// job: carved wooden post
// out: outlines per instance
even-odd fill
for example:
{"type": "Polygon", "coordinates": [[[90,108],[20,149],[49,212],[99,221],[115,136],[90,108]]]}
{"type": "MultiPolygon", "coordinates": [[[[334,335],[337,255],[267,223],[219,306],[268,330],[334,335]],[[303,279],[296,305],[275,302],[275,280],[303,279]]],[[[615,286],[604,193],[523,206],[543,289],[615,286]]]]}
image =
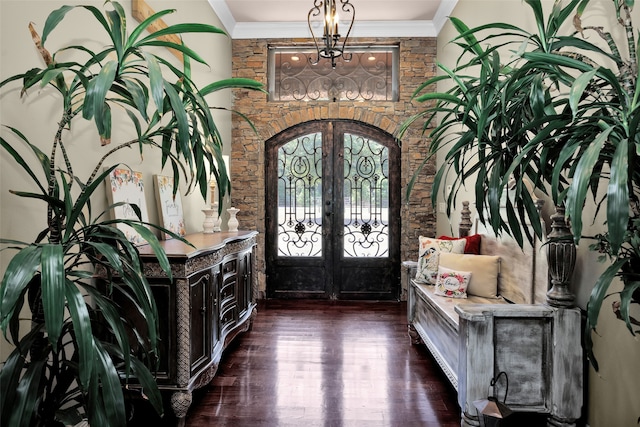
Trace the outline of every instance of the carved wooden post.
{"type": "Polygon", "coordinates": [[[571,279],[576,260],[576,248],[573,240],[573,236],[569,228],[566,223],[564,214],[565,210],[563,206],[556,206],[556,213],[551,216],[552,223],[551,226],[552,230],[548,237],[547,252],[549,271],[551,278],[551,287],[547,293],[547,304],[554,307],[573,307],[575,304],[575,296],[569,289],[569,283],[571,279]]]}
{"type": "Polygon", "coordinates": [[[462,204],[461,217],[459,227],[459,237],[467,237],[469,234],[472,227],[471,216],[471,212],[469,208],[469,201],[463,201],[462,204]]]}

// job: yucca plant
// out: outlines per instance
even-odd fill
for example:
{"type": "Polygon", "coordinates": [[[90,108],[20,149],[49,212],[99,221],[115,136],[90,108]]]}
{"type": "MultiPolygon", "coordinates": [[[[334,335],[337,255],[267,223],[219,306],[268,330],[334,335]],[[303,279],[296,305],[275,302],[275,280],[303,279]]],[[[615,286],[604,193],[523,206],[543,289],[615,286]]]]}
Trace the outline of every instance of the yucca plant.
{"type": "MultiPolygon", "coordinates": [[[[225,35],[222,30],[210,25],[193,23],[173,25],[149,35],[144,33],[152,22],[174,10],[159,11],[127,33],[125,10],[118,2],[106,0],[104,12],[92,6],[63,6],[49,15],[41,35],[30,25],[32,37],[46,65],[11,77],[0,83],[0,88],[21,81],[21,96],[35,89],[42,98],[56,94],[61,102],[59,124],[47,154],[29,141],[28,136],[17,128],[7,126],[0,142],[4,162],[14,161],[37,190],[11,191],[17,196],[42,201],[48,224],[29,243],[1,238],[2,249],[15,251],[1,280],[0,324],[5,338],[16,346],[0,372],[0,426],[73,425],[86,418],[91,426],[126,426],[124,386],[132,375],[156,410],[162,414],[162,402],[153,374],[157,362],[158,318],[155,301],[144,276],[138,250],[115,225],[123,222],[134,228],[150,244],[167,275],[171,276],[170,265],[154,234],[143,221],[110,220],[107,210],[93,213],[91,201],[97,190],[103,191],[103,180],[118,164],[107,163],[111,155],[126,148],[162,150],[160,168],[168,165],[174,171],[174,190],[183,178],[187,180],[187,187],[206,196],[210,179],[216,179],[220,198],[229,193],[230,185],[221,155],[222,141],[205,97],[216,90],[237,87],[260,89],[260,83],[246,79],[222,80],[198,89],[191,78],[190,61],[205,62],[196,52],[186,46],[158,39],[163,35],[193,33],[225,35]],[[84,178],[76,175],[65,147],[71,124],[84,119],[95,123],[97,144],[111,144],[115,147],[96,160],[93,173],[84,178]],[[91,40],[103,29],[110,44],[98,52],[81,45],[69,45],[51,54],[46,47],[47,37],[76,9],[96,20],[91,40]],[[135,329],[111,298],[116,287],[138,310],[147,323],[145,330],[135,329]],[[130,125],[129,141],[111,141],[112,109],[127,111],[116,125],[120,128],[130,125]],[[155,52],[167,51],[163,47],[179,50],[185,59],[181,70],[155,52]],[[26,303],[31,310],[31,325],[27,331],[20,329],[20,311],[26,303]],[[97,285],[96,272],[106,276],[106,286],[97,285]],[[31,152],[31,157],[21,155],[19,145],[31,152]],[[83,60],[68,60],[70,52],[83,60]],[[118,284],[107,279],[119,275],[118,284]]],[[[140,209],[132,205],[139,218],[140,209]]]]}
{"type": "Polygon", "coordinates": [[[446,152],[444,162],[436,174],[432,196],[434,204],[448,174],[455,176],[447,202],[450,210],[462,185],[471,183],[480,220],[490,225],[496,233],[509,233],[522,245],[529,234],[525,224],[533,224],[535,235],[542,236],[538,212],[527,188],[528,182],[549,195],[556,205],[564,205],[576,243],[583,237],[583,207],[590,200],[599,208],[606,205],[606,232],[595,237],[593,248],[603,251],[613,262],[595,283],[587,308],[588,314],[586,337],[589,358],[596,370],[599,366],[591,350],[590,332],[595,329],[602,304],[614,277],[620,277],[624,283],[618,314],[632,333],[636,333],[629,312],[630,305],[639,302],[633,296],[640,287],[640,238],[638,234],[640,183],[640,109],[638,85],[637,29],[633,26],[631,15],[635,0],[612,0],[625,36],[621,47],[607,30],[599,26],[582,27],[581,18],[591,0],[557,0],[546,17],[540,0],[524,0],[533,13],[537,31],[532,33],[512,24],[500,22],[470,28],[457,18],[450,19],[459,34],[452,42],[462,49],[454,69],[440,64],[441,75],[426,81],[414,94],[415,100],[427,104],[423,111],[406,121],[400,134],[415,122],[421,122],[430,140],[429,152],[423,162],[429,161],[439,152],[446,152]],[[506,214],[501,214],[500,206],[506,187],[513,188],[513,197],[506,198],[506,214]],[[446,92],[433,92],[433,85],[446,80],[450,87],[446,92]]]}

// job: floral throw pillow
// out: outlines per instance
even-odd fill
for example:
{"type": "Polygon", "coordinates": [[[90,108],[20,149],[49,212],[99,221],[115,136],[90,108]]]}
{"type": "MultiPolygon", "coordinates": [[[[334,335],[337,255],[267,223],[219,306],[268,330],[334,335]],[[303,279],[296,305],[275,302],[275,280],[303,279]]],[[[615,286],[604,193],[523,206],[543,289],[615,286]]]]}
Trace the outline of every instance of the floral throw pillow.
{"type": "Polygon", "coordinates": [[[439,256],[441,252],[463,254],[465,246],[465,240],[444,240],[419,236],[419,254],[417,270],[415,280],[420,283],[435,284],[437,278],[439,262],[439,256]]]}
{"type": "Polygon", "coordinates": [[[434,292],[437,295],[453,298],[467,298],[467,289],[471,276],[471,272],[458,271],[439,266],[438,270],[438,274],[434,292]]]}

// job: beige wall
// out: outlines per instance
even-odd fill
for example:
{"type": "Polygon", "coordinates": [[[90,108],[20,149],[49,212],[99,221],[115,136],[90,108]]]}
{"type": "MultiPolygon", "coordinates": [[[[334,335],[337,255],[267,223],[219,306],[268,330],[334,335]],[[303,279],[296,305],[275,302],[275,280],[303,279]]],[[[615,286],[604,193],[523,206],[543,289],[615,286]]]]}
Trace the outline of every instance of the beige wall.
{"type": "MultiPolygon", "coordinates": [[[[103,1],[0,0],[0,80],[43,64],[31,40],[27,24],[32,21],[38,31],[42,32],[47,15],[64,4],[90,4],[102,10],[103,1]]],[[[27,97],[19,99],[19,88],[0,92],[0,122],[4,125],[12,125],[24,132],[30,140],[48,154],[60,114],[59,99],[43,90],[32,88],[27,97]]],[[[31,241],[45,225],[46,213],[41,203],[33,203],[9,194],[9,189],[30,190],[23,174],[2,149],[0,153],[0,237],[31,241]]],[[[231,39],[221,35],[187,34],[184,42],[196,51],[209,63],[210,68],[193,62],[192,67],[195,83],[201,86],[231,76],[231,39]]],[[[65,138],[76,173],[83,178],[87,177],[99,157],[116,144],[136,133],[114,128],[112,145],[101,148],[93,127],[87,127],[81,118],[65,138]]],[[[87,10],[78,9],[69,13],[50,37],[46,46],[52,51],[70,41],[92,47],[107,45],[106,36],[87,10]]],[[[166,23],[194,22],[221,25],[206,0],[183,0],[179,2],[160,0],[147,0],[148,4],[157,11],[176,7],[177,12],[164,17],[166,23]]],[[[135,148],[121,153],[113,162],[122,161],[134,169],[142,172],[146,187],[146,201],[151,222],[157,222],[152,176],[161,173],[172,174],[171,170],[160,170],[160,156],[147,150],[143,161],[135,148]]],[[[201,210],[206,205],[198,194],[185,195],[184,188],[182,194],[187,232],[201,231],[204,217],[201,210]]],[[[228,113],[214,112],[224,140],[230,141],[231,121],[228,113]]],[[[232,103],[231,93],[227,91],[211,96],[209,102],[211,106],[230,107],[232,103]]],[[[12,253],[4,251],[0,253],[0,272],[4,271],[12,253]]],[[[10,349],[5,340],[0,339],[0,360],[5,360],[10,349]]],[[[99,212],[107,206],[106,196],[94,201],[94,212],[99,212]]],[[[131,11],[131,0],[120,1],[127,12],[131,11]]],[[[128,20],[129,33],[137,23],[131,16],[128,20]]],[[[2,128],[2,136],[6,138],[7,132],[2,128]]],[[[165,55],[163,50],[163,57],[174,58],[171,54],[165,55]]],[[[230,153],[230,146],[224,150],[230,153]]]]}
{"type": "MultiPolygon", "coordinates": [[[[588,422],[591,427],[630,426],[637,425],[637,421],[640,416],[640,341],[633,337],[622,323],[614,317],[609,309],[611,301],[605,302],[598,324],[599,336],[594,336],[595,353],[600,365],[599,373],[589,368],[588,393],[588,422]]],[[[509,22],[531,31],[535,31],[529,7],[524,2],[511,0],[460,0],[451,15],[461,19],[470,27],[493,22],[509,22]]],[[[573,281],[573,289],[576,294],[579,306],[584,309],[596,278],[604,270],[605,266],[597,262],[597,257],[588,250],[589,241],[583,240],[579,245],[578,259],[573,281]]],[[[615,23],[615,13],[610,0],[593,0],[583,19],[583,25],[604,25],[606,29],[613,30],[614,36],[620,37],[621,32],[615,23]]],[[[457,34],[451,24],[446,24],[438,38],[438,60],[451,67],[459,53],[455,46],[447,43],[457,34]]],[[[450,220],[443,214],[438,213],[438,232],[443,234],[448,231],[450,220]]],[[[634,15],[636,29],[640,24],[640,4],[636,4],[634,15]]],[[[592,205],[585,208],[586,218],[592,218],[596,208],[592,205]]],[[[598,227],[583,230],[585,235],[592,235],[598,232],[598,227]]],[[[544,2],[545,12],[549,11],[553,1],[549,0],[544,2]]],[[[473,200],[472,195],[468,193],[467,197],[461,196],[458,200],[473,200]]],[[[458,217],[450,219],[453,224],[458,222],[458,217]]],[[[602,224],[602,218],[598,218],[596,224],[602,224]]]]}

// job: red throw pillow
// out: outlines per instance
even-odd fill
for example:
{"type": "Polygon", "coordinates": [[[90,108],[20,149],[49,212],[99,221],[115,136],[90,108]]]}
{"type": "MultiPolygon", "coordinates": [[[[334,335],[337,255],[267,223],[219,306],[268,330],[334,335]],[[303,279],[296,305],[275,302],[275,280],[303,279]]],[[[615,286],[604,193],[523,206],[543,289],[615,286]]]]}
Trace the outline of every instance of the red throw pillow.
{"type": "Polygon", "coordinates": [[[475,234],[465,237],[461,238],[457,238],[449,236],[441,236],[437,239],[446,240],[453,240],[466,239],[465,248],[463,253],[468,254],[480,255],[481,234],[475,234]]]}

